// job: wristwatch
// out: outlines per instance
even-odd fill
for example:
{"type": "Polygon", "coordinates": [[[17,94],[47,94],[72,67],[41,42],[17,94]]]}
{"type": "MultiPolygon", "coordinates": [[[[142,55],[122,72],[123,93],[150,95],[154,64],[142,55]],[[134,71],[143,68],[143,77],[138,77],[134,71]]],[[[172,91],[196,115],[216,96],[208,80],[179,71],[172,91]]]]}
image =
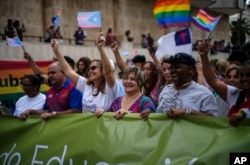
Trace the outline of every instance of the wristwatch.
{"type": "Polygon", "coordinates": [[[54,111],[51,113],[55,116],[57,114],[56,111],[54,111]]]}

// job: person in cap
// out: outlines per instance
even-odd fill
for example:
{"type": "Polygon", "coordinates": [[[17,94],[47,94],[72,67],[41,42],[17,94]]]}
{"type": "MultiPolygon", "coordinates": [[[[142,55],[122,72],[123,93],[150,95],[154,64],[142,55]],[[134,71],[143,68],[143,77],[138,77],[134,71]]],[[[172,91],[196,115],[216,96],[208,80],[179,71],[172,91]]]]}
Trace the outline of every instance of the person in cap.
{"type": "Polygon", "coordinates": [[[166,113],[168,117],[175,118],[182,116],[185,114],[192,115],[207,115],[218,116],[219,112],[217,106],[216,101],[213,95],[209,90],[209,89],[193,81],[193,76],[195,73],[196,68],[195,65],[196,63],[194,59],[191,55],[184,53],[178,53],[170,57],[171,68],[170,69],[171,74],[173,83],[164,87],[160,94],[159,99],[159,104],[157,110],[159,112],[166,113]]]}

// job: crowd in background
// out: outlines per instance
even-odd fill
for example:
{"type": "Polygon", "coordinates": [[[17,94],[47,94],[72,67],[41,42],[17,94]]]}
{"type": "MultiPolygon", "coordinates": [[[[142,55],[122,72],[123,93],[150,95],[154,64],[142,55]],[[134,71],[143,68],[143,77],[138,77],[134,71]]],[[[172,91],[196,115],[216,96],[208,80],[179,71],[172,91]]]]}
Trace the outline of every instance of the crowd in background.
{"type": "MultiPolygon", "coordinates": [[[[11,38],[17,35],[22,42],[23,40],[23,32],[25,32],[25,28],[23,24],[20,24],[20,21],[18,20],[13,21],[12,19],[7,19],[7,24],[4,28],[4,36],[9,36],[7,37],[11,38]]],[[[229,53],[232,47],[230,43],[230,42],[225,43],[225,40],[220,40],[218,41],[214,41],[210,44],[211,50],[211,54],[214,55],[218,54],[218,52],[222,52],[229,53]]],[[[45,33],[44,42],[50,43],[52,38],[53,39],[61,39],[63,38],[60,31],[60,26],[51,25],[51,26],[47,28],[45,33]]],[[[79,27],[75,30],[75,31],[73,35],[75,42],[76,45],[84,45],[84,41],[87,37],[87,33],[86,32],[83,28],[79,27]]],[[[147,48],[151,46],[155,41],[149,32],[146,34],[141,34],[141,38],[140,45],[141,48],[147,48]]],[[[108,46],[115,41],[118,41],[116,34],[114,33],[112,28],[108,28],[107,32],[106,33],[106,46],[108,46]]],[[[134,38],[130,30],[126,30],[124,34],[124,39],[128,42],[134,43],[134,38]]],[[[198,43],[202,40],[196,40],[193,44],[193,50],[197,50],[198,43]]]]}
{"type": "Polygon", "coordinates": [[[7,22],[7,23],[4,27],[4,40],[6,37],[10,38],[14,38],[12,37],[18,36],[21,41],[23,41],[23,32],[25,32],[25,28],[23,23],[22,25],[19,20],[15,20],[13,21],[12,19],[8,19],[7,22]]]}

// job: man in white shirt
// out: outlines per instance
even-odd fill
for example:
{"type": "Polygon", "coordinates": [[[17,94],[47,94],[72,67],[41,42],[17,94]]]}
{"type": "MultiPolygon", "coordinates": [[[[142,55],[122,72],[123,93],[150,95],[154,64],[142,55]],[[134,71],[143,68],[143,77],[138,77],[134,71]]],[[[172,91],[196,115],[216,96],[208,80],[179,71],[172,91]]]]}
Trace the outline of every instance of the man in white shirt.
{"type": "Polygon", "coordinates": [[[217,106],[215,98],[211,92],[204,86],[200,85],[193,80],[193,76],[195,72],[195,61],[192,56],[185,53],[178,53],[174,56],[170,57],[171,65],[171,70],[170,68],[173,84],[167,85],[165,86],[160,94],[159,99],[159,104],[157,110],[159,112],[165,112],[170,117],[176,118],[181,116],[185,114],[200,115],[209,115],[218,116],[219,112],[217,106]]]}

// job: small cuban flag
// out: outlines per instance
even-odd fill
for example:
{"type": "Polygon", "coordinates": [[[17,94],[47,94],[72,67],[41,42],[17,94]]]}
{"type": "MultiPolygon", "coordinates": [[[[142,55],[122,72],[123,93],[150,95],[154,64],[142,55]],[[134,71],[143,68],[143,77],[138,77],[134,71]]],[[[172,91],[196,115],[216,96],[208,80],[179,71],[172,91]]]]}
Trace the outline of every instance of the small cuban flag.
{"type": "Polygon", "coordinates": [[[8,46],[13,47],[18,47],[22,46],[22,43],[18,36],[14,36],[16,37],[10,38],[6,37],[6,39],[8,46]]]}
{"type": "Polygon", "coordinates": [[[101,15],[100,11],[95,11],[91,12],[78,12],[77,16],[78,26],[84,28],[101,28],[101,15]]]}

